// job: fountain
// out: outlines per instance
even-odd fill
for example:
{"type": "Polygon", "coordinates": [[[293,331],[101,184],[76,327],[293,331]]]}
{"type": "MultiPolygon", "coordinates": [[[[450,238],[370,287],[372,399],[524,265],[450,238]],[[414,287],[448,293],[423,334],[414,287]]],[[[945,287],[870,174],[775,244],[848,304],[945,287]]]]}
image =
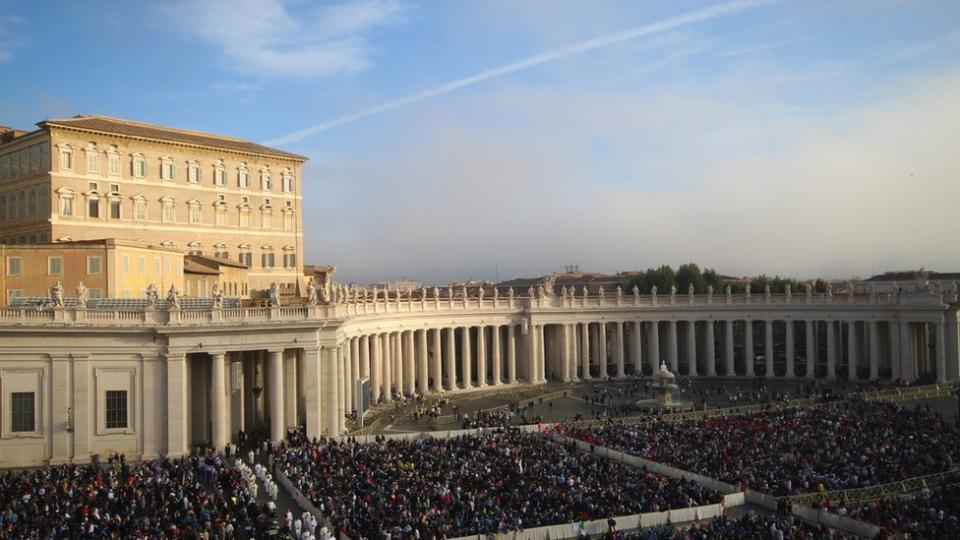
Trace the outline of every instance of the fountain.
{"type": "Polygon", "coordinates": [[[653,398],[649,399],[640,400],[634,403],[634,407],[642,411],[658,413],[669,412],[678,412],[690,410],[694,408],[693,402],[688,400],[677,399],[679,388],[675,381],[675,376],[667,368],[665,364],[661,364],[660,370],[655,376],[656,381],[651,386],[653,398]]]}

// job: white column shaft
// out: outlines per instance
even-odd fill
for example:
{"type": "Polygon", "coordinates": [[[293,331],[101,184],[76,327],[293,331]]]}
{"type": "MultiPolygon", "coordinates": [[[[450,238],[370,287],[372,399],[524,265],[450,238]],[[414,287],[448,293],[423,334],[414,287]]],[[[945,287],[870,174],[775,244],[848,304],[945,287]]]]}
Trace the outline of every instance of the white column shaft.
{"type": "Polygon", "coordinates": [[[283,384],[283,371],[282,367],[283,355],[283,350],[278,351],[269,351],[270,411],[270,417],[271,429],[270,427],[271,440],[276,442],[282,440],[284,436],[283,384]]]}
{"type": "Polygon", "coordinates": [[[225,358],[225,353],[211,353],[212,362],[211,377],[211,405],[212,445],[217,452],[222,452],[227,443],[226,393],[225,358]]]}

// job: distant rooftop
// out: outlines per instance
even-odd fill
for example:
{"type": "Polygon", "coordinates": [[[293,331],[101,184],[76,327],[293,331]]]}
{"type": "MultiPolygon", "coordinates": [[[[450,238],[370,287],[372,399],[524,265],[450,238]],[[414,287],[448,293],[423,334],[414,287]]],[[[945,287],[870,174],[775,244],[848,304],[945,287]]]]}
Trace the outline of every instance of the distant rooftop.
{"type": "Polygon", "coordinates": [[[304,161],[309,159],[303,156],[279,150],[244,140],[220,135],[132,121],[99,115],[79,115],[69,118],[43,120],[36,125],[42,128],[52,126],[64,128],[151,140],[173,142],[190,145],[216,148],[244,153],[304,161]]]}
{"type": "Polygon", "coordinates": [[[887,272],[873,276],[863,281],[866,282],[903,281],[925,280],[938,281],[960,281],[960,272],[938,272],[923,270],[913,270],[911,271],[899,271],[887,272]]]}

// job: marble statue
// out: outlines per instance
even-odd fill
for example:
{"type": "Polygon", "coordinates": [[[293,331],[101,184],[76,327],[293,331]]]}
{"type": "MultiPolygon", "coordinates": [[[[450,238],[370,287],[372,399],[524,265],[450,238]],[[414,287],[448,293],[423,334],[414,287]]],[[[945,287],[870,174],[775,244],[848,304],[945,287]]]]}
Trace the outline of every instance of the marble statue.
{"type": "Polygon", "coordinates": [[[147,286],[146,292],[146,307],[149,309],[154,309],[159,301],[159,293],[157,287],[152,283],[147,286]]]}
{"type": "Polygon", "coordinates": [[[635,284],[632,288],[632,292],[634,297],[640,296],[639,295],[639,287],[636,285],[635,284]]]}
{"type": "Polygon", "coordinates": [[[269,289],[268,296],[268,303],[269,307],[280,307],[279,290],[278,286],[276,282],[272,282],[269,289]]]}
{"type": "Polygon", "coordinates": [[[479,302],[480,301],[482,301],[484,297],[485,293],[485,291],[483,285],[479,285],[477,294],[479,302]]]}
{"type": "Polygon", "coordinates": [[[605,298],[605,290],[603,286],[600,286],[598,291],[598,295],[601,301],[605,298]]]}
{"type": "Polygon", "coordinates": [[[178,289],[172,283],[167,295],[168,309],[171,310],[178,310],[181,308],[180,301],[180,294],[178,289]]]}
{"type": "Polygon", "coordinates": [[[623,295],[621,286],[618,285],[616,289],[616,294],[618,299],[622,298],[623,295]]]}
{"type": "Polygon", "coordinates": [[[75,291],[76,297],[76,309],[86,309],[89,298],[89,292],[81,280],[77,286],[75,291]]]}
{"type": "Polygon", "coordinates": [[[745,294],[747,298],[751,297],[752,292],[752,288],[750,284],[748,282],[745,287],[745,294]]]}
{"type": "Polygon", "coordinates": [[[314,284],[313,279],[307,283],[307,304],[310,306],[316,306],[318,303],[318,295],[317,290],[314,284]]]}
{"type": "Polygon", "coordinates": [[[769,284],[766,284],[764,288],[764,293],[765,297],[769,298],[771,295],[771,288],[769,284]]]}
{"type": "Polygon", "coordinates": [[[59,280],[51,289],[51,299],[52,303],[55,308],[64,308],[63,288],[59,280]]]}
{"type": "Polygon", "coordinates": [[[528,287],[528,297],[531,299],[533,299],[535,295],[534,287],[531,285],[532,286],[528,287]]]}
{"type": "Polygon", "coordinates": [[[213,307],[216,309],[223,307],[223,303],[224,297],[223,292],[217,282],[215,282],[212,287],[211,293],[213,300],[213,307]]]}
{"type": "Polygon", "coordinates": [[[792,297],[792,293],[791,286],[789,283],[785,285],[785,294],[788,298],[792,297]]]}

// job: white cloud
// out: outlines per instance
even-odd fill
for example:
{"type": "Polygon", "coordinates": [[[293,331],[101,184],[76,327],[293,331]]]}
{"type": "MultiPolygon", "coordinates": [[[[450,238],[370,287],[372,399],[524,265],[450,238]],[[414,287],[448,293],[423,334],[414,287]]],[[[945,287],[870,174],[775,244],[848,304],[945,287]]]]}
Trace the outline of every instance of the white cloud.
{"type": "Polygon", "coordinates": [[[232,70],[255,76],[292,76],[313,77],[360,71],[370,66],[373,50],[368,36],[373,29],[401,22],[405,7],[397,0],[360,0],[313,9],[301,8],[296,10],[285,0],[177,0],[162,7],[161,11],[167,23],[191,37],[207,42],[218,50],[232,70]]]}
{"type": "Polygon", "coordinates": [[[952,218],[954,202],[960,198],[960,157],[955,148],[960,132],[960,72],[904,87],[838,114],[816,116],[778,103],[732,83],[679,92],[674,88],[647,92],[595,91],[509,86],[434,108],[433,114],[414,113],[394,135],[396,147],[363,149],[366,156],[341,156],[343,166],[326,164],[307,172],[306,202],[325,207],[306,216],[306,230],[331,230],[331,234],[307,236],[310,260],[337,264],[344,279],[368,281],[405,275],[430,282],[472,276],[492,279],[498,262],[502,277],[548,273],[575,262],[585,269],[604,271],[695,261],[735,274],[768,272],[802,277],[820,275],[840,277],[915,266],[955,271],[960,257],[950,244],[960,233],[960,222],[952,218]],[[615,145],[596,152],[592,140],[615,145]]]}

